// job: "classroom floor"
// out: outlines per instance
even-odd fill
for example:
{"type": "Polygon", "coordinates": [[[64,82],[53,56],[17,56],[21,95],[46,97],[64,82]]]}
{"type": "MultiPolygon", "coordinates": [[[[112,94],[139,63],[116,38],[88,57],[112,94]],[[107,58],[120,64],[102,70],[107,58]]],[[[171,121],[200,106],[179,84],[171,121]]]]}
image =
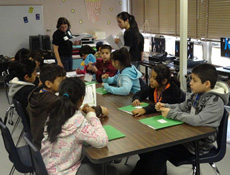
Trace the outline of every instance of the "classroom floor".
{"type": "MultiPolygon", "coordinates": [[[[10,170],[11,170],[12,164],[9,160],[8,155],[5,149],[2,138],[1,136],[0,141],[0,165],[1,175],[5,175],[9,174],[10,170]]],[[[221,175],[228,175],[230,171],[230,165],[229,167],[230,157],[230,119],[229,117],[228,134],[228,142],[227,151],[225,156],[224,159],[216,164],[217,166],[220,171],[221,175]]],[[[113,165],[117,167],[117,168],[120,173],[120,175],[129,175],[136,163],[139,158],[137,155],[136,155],[129,157],[128,165],[124,165],[126,158],[123,158],[121,163],[113,165]]],[[[168,163],[168,175],[188,175],[192,174],[192,171],[191,166],[188,165],[179,167],[174,167],[172,164],[168,163]]],[[[5,115],[5,111],[6,111],[9,105],[6,99],[4,87],[0,86],[0,98],[1,102],[0,113],[0,117],[3,119],[5,115]]],[[[210,164],[202,164],[201,167],[201,174],[204,175],[215,175],[214,171],[212,169],[209,165],[210,164]]],[[[13,135],[14,142],[15,141],[17,141],[19,135],[22,129],[22,127],[21,123],[20,123],[13,135]]],[[[25,144],[24,140],[22,139],[19,145],[21,145],[25,144]]],[[[7,125],[11,131],[12,130],[12,126],[8,124],[7,125]]],[[[20,173],[16,171],[15,171],[14,175],[18,175],[22,173],[20,173]]],[[[229,110],[230,112],[230,107],[229,110]]]]}

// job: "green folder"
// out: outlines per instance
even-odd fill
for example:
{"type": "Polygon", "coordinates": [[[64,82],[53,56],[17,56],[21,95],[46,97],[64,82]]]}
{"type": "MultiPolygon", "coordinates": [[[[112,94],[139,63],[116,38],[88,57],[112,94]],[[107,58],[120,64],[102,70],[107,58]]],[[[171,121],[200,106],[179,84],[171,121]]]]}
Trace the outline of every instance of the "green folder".
{"type": "Polygon", "coordinates": [[[115,128],[110,125],[106,125],[104,126],[103,126],[108,136],[109,141],[112,140],[124,137],[126,136],[121,132],[115,128]]]}
{"type": "Polygon", "coordinates": [[[101,87],[96,89],[96,93],[103,95],[108,93],[109,92],[105,90],[104,87],[101,87]]]}
{"type": "Polygon", "coordinates": [[[156,130],[159,129],[172,126],[182,124],[183,122],[171,119],[166,119],[168,118],[161,116],[163,115],[158,115],[160,116],[156,116],[152,117],[139,120],[142,123],[147,125],[152,128],[156,130]]]}
{"type": "Polygon", "coordinates": [[[118,108],[118,109],[128,113],[131,114],[132,114],[132,111],[139,108],[145,107],[149,105],[148,103],[141,103],[140,106],[136,106],[130,105],[118,108]]]}
{"type": "Polygon", "coordinates": [[[85,82],[86,85],[94,84],[98,84],[97,83],[96,81],[92,81],[90,82],[85,82]]]}

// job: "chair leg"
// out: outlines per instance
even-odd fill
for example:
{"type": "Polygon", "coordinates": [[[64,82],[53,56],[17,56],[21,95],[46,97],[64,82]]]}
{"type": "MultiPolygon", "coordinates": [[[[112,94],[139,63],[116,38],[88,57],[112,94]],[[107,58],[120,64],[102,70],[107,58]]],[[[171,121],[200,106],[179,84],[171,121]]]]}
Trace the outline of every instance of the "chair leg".
{"type": "Polygon", "coordinates": [[[129,158],[129,155],[126,159],[125,163],[123,164],[128,165],[127,163],[129,158]]]}
{"type": "Polygon", "coordinates": [[[24,132],[23,128],[19,136],[18,140],[16,144],[17,147],[20,141],[23,136],[24,132]]]}
{"type": "Polygon", "coordinates": [[[196,166],[195,165],[191,165],[194,167],[192,167],[193,171],[193,175],[196,175],[197,171],[196,173],[196,166]]]}
{"type": "Polygon", "coordinates": [[[13,165],[9,174],[9,175],[13,175],[15,170],[15,166],[13,165]]]}
{"type": "Polygon", "coordinates": [[[209,163],[211,167],[212,167],[216,174],[217,175],[221,175],[215,163],[209,163]]]}
{"type": "Polygon", "coordinates": [[[15,123],[12,131],[11,132],[12,136],[14,132],[18,125],[21,120],[21,119],[18,115],[18,117],[15,123]]]}

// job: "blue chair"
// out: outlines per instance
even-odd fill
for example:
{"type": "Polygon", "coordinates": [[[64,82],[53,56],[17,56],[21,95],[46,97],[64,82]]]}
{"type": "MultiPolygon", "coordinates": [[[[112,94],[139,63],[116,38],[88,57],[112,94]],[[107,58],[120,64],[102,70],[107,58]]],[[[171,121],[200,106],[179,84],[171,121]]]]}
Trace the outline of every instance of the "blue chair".
{"type": "Polygon", "coordinates": [[[15,168],[18,172],[23,173],[31,173],[34,171],[34,167],[33,167],[28,146],[16,147],[14,143],[11,135],[8,128],[4,125],[1,118],[0,119],[0,127],[4,143],[6,151],[8,152],[10,161],[13,163],[13,166],[10,172],[10,175],[14,174],[15,168]]]}
{"type": "Polygon", "coordinates": [[[31,135],[27,133],[25,133],[24,136],[24,138],[30,149],[31,154],[32,158],[33,166],[35,167],[35,171],[37,175],[48,175],[45,165],[43,161],[43,159],[40,153],[40,152],[32,142],[31,135]]]}
{"type": "MultiPolygon", "coordinates": [[[[218,162],[218,161],[222,160],[225,155],[226,151],[226,143],[227,133],[228,117],[229,115],[225,108],[224,112],[223,117],[220,124],[219,129],[217,136],[217,148],[213,148],[209,153],[201,156],[199,156],[200,163],[209,163],[213,169],[216,173],[216,174],[220,175],[220,173],[217,167],[214,162],[218,162]]],[[[196,174],[195,157],[196,156],[192,156],[188,158],[187,158],[184,160],[177,160],[170,161],[174,166],[178,166],[188,164],[192,164],[193,166],[193,174],[196,174]]]]}
{"type": "Polygon", "coordinates": [[[15,111],[16,110],[18,114],[21,119],[23,126],[23,130],[22,130],[16,145],[18,145],[18,144],[22,137],[24,132],[26,133],[30,133],[30,127],[29,122],[26,117],[25,110],[24,111],[20,102],[14,98],[13,99],[13,103],[15,107],[15,111]]]}

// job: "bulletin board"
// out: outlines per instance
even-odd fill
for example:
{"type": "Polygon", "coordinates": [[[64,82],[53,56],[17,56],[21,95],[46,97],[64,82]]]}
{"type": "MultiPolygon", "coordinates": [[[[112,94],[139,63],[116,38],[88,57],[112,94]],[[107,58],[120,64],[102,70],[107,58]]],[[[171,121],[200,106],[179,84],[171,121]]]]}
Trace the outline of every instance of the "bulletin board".
{"type": "Polygon", "coordinates": [[[19,6],[0,6],[0,55],[9,56],[14,56],[17,51],[22,48],[29,48],[29,36],[32,35],[43,35],[44,33],[43,10],[43,6],[41,5],[21,5],[19,6]]]}

